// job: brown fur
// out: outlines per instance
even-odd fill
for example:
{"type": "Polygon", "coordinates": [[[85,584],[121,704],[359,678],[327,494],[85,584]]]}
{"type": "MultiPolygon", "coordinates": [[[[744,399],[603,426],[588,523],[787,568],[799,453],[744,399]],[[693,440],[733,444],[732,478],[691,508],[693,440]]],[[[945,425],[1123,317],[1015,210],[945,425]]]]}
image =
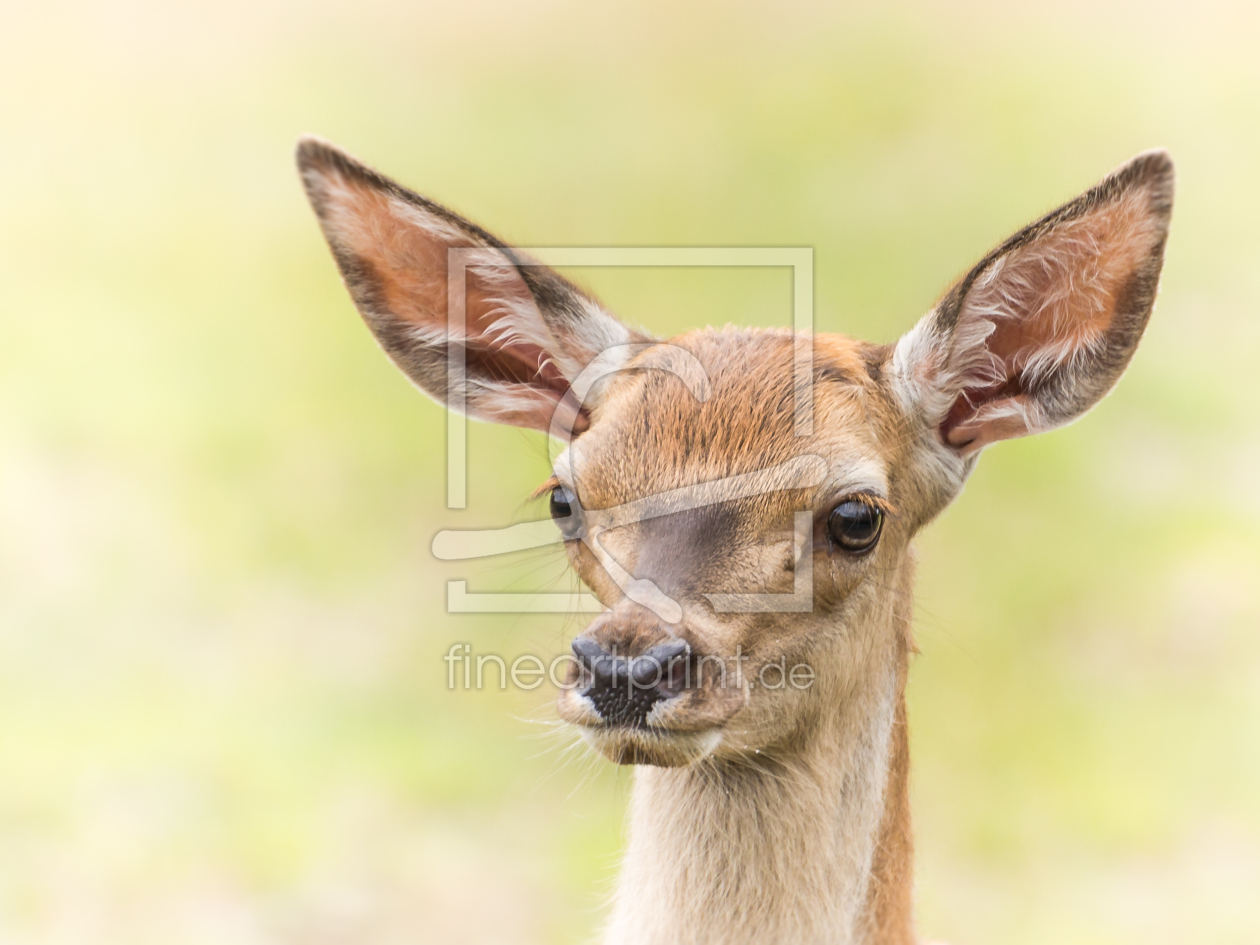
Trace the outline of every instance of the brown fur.
{"type": "Polygon", "coordinates": [[[794,353],[803,340],[784,330],[708,329],[616,354],[618,371],[579,403],[570,388],[586,365],[648,338],[617,323],[594,301],[545,268],[519,266],[523,260],[484,231],[358,164],[324,143],[307,141],[298,152],[304,179],[350,291],[385,350],[426,392],[446,396],[445,292],[466,294],[467,409],[475,415],[547,429],[546,410],[571,409],[580,421],[548,484],[569,489],[582,527],[567,545],[574,569],[608,608],[581,636],[629,657],[680,638],[690,645],[688,682],[658,700],[642,724],[608,723],[580,687],[561,693],[559,713],[611,761],[637,765],[627,852],[607,931],[608,943],[911,943],[913,874],[905,688],[910,654],[914,535],[957,495],[984,445],[1071,422],[1104,396],[1131,359],[1154,302],[1171,207],[1173,165],[1162,151],[1138,157],[1080,197],[1016,234],[984,259],[895,346],[877,346],[831,334],[813,338],[813,434],[796,436],[794,353]],[[831,510],[852,499],[885,513],[878,544],[860,554],[841,550],[828,530],[831,510]],[[730,612],[708,595],[790,595],[808,567],[813,596],[794,612],[730,612]],[[470,268],[462,285],[446,283],[447,250],[464,247],[489,251],[489,275],[470,268]],[[809,687],[773,687],[763,671],[801,663],[814,671],[809,687]],[[677,370],[684,363],[703,369],[705,384],[684,383],[677,370]],[[813,532],[796,525],[802,511],[813,532]]]}

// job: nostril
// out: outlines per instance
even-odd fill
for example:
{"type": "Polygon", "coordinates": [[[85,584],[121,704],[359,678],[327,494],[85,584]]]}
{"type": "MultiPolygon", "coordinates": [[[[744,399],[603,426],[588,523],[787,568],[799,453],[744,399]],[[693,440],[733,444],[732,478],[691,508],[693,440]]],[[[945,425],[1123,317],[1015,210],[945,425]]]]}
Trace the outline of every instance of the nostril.
{"type": "Polygon", "coordinates": [[[655,685],[661,681],[665,671],[665,665],[649,656],[645,655],[637,658],[630,664],[630,675],[636,685],[642,687],[647,687],[655,685]]]}
{"type": "Polygon", "coordinates": [[[630,672],[635,684],[641,687],[648,687],[660,684],[668,675],[670,664],[689,650],[687,644],[679,639],[651,648],[630,663],[630,672]]]}
{"type": "Polygon", "coordinates": [[[594,672],[596,665],[611,656],[600,645],[590,638],[577,637],[572,642],[572,649],[579,663],[594,672]]]}
{"type": "Polygon", "coordinates": [[[590,671],[598,683],[610,683],[615,686],[619,677],[625,680],[630,672],[630,662],[607,651],[592,639],[579,637],[573,641],[572,648],[580,664],[590,671]]]}
{"type": "Polygon", "coordinates": [[[671,662],[689,652],[690,647],[685,640],[675,639],[651,648],[643,654],[643,658],[649,658],[656,661],[663,667],[667,667],[671,662]]]}

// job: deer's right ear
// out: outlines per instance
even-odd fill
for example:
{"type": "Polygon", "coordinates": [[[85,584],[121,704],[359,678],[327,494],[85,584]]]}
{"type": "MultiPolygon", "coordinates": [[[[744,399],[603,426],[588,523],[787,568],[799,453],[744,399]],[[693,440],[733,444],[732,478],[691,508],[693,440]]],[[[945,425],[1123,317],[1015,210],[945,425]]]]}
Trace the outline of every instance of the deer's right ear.
{"type": "Polygon", "coordinates": [[[898,342],[892,358],[892,382],[906,412],[928,426],[943,447],[964,458],[996,441],[1051,429],[1073,421],[1099,401],[1119,379],[1136,349],[1151,312],[1156,293],[1172,207],[1174,167],[1166,151],[1150,151],[1128,162],[1087,192],[1015,234],[977,264],[916,327],[898,342]]]}
{"type": "Polygon", "coordinates": [[[423,391],[441,402],[448,402],[448,367],[461,359],[450,357],[451,345],[462,346],[464,381],[451,404],[479,419],[549,430],[559,409],[560,426],[579,432],[588,424],[585,409],[570,392],[570,382],[605,350],[650,339],[632,331],[557,273],[530,260],[462,217],[374,172],[330,144],[305,136],[297,148],[297,161],[307,193],[354,303],[386,353],[423,391]]]}

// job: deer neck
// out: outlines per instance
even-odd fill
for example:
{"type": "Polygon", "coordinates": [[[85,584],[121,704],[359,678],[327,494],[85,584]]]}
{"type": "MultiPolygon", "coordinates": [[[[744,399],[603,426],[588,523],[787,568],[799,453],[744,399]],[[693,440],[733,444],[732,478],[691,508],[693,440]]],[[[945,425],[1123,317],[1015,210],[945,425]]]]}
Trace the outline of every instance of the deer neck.
{"type": "Polygon", "coordinates": [[[607,933],[608,945],[679,943],[852,943],[898,945],[914,942],[911,911],[912,855],[907,788],[908,760],[904,691],[910,640],[908,622],[897,615],[908,607],[891,606],[884,617],[894,624],[870,638],[888,641],[888,652],[874,656],[871,671],[823,712],[818,724],[791,750],[767,752],[751,760],[709,761],[688,768],[636,768],[629,818],[629,840],[607,933]]]}

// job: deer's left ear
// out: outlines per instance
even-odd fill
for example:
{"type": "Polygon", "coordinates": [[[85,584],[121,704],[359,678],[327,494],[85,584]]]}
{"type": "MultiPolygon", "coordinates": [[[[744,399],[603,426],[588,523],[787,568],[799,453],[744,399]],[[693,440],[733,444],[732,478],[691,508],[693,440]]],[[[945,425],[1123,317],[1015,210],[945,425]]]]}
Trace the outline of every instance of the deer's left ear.
{"type": "Polygon", "coordinates": [[[1174,170],[1166,151],[1150,151],[1125,164],[1092,189],[1014,235],[975,266],[897,345],[893,354],[892,383],[904,407],[934,429],[945,446],[965,457],[996,441],[1043,431],[1071,422],[1096,404],[1118,380],[1134,353],[1151,312],[1159,280],[1172,205],[1174,170]]]}

